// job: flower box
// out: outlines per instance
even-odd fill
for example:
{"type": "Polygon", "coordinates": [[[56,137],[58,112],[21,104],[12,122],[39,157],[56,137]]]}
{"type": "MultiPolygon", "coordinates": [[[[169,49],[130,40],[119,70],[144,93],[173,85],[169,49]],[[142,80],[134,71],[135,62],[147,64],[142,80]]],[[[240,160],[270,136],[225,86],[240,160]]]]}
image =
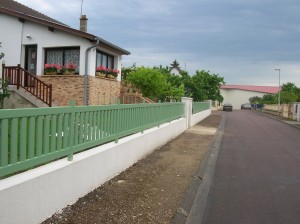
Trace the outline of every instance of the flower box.
{"type": "Polygon", "coordinates": [[[45,71],[45,75],[57,75],[59,73],[55,72],[49,72],[45,71]]]}
{"type": "Polygon", "coordinates": [[[77,66],[73,63],[69,63],[71,64],[68,64],[64,66],[63,66],[61,70],[64,75],[75,75],[75,71],[78,66],[77,66]]]}
{"type": "Polygon", "coordinates": [[[102,72],[96,72],[95,76],[99,78],[105,78],[106,76],[106,74],[102,72]]]}
{"type": "Polygon", "coordinates": [[[116,79],[116,77],[114,75],[110,74],[109,74],[106,76],[110,79],[116,79]]]}
{"type": "Polygon", "coordinates": [[[70,71],[66,70],[66,72],[65,70],[63,74],[66,75],[75,75],[75,71],[70,71]]]}
{"type": "Polygon", "coordinates": [[[44,71],[45,75],[57,75],[57,74],[62,68],[62,66],[57,64],[45,64],[44,67],[44,71]]]}
{"type": "Polygon", "coordinates": [[[106,78],[113,79],[115,80],[120,72],[118,71],[120,70],[109,68],[107,68],[102,65],[97,67],[96,68],[96,77],[106,78]]]}

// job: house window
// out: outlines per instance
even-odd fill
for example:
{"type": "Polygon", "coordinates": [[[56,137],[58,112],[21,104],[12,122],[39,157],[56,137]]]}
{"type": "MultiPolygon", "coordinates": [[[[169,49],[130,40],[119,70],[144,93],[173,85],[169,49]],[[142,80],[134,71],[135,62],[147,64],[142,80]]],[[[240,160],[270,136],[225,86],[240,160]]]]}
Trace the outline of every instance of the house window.
{"type": "Polygon", "coordinates": [[[97,52],[96,67],[103,65],[104,67],[109,68],[114,68],[113,63],[114,65],[114,56],[98,51],[97,52]]]}
{"type": "Polygon", "coordinates": [[[80,56],[80,49],[78,48],[49,48],[45,50],[46,57],[45,58],[45,64],[53,64],[66,65],[72,63],[74,63],[77,67],[78,68],[74,71],[77,73],[79,72],[80,56]]]}

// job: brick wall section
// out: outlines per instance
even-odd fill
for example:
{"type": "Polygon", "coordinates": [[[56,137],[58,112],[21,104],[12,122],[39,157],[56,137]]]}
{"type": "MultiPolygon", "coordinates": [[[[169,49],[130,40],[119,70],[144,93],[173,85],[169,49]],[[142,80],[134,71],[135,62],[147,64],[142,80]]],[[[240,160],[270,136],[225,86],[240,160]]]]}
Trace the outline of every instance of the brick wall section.
{"type": "MultiPolygon", "coordinates": [[[[53,76],[43,76],[39,76],[39,79],[48,84],[52,84],[52,90],[53,88],[52,97],[53,106],[69,106],[69,100],[73,99],[76,101],[76,105],[79,106],[83,105],[84,101],[84,76],[79,75],[71,76],[66,76],[61,75],[53,76]]],[[[117,102],[117,100],[120,96],[120,82],[116,80],[105,79],[88,76],[88,105],[112,104],[117,102]]]]}
{"type": "Polygon", "coordinates": [[[103,78],[98,78],[91,76],[89,78],[88,84],[89,94],[89,105],[113,104],[117,103],[117,102],[120,97],[120,85],[121,87],[120,81],[103,78]]]}
{"type": "Polygon", "coordinates": [[[48,84],[52,84],[52,98],[53,106],[68,106],[71,99],[75,100],[77,106],[82,105],[83,105],[84,93],[84,77],[78,75],[74,76],[70,76],[58,75],[56,76],[39,76],[38,78],[44,82],[48,84]]]}

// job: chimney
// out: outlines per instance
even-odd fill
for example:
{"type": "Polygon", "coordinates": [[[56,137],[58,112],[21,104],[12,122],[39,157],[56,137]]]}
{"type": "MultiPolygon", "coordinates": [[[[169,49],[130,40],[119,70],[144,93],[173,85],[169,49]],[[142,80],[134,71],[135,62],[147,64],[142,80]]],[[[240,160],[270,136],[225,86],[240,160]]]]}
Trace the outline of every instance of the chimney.
{"type": "Polygon", "coordinates": [[[87,32],[87,22],[88,18],[87,20],[86,15],[81,15],[80,20],[80,31],[87,32]]]}

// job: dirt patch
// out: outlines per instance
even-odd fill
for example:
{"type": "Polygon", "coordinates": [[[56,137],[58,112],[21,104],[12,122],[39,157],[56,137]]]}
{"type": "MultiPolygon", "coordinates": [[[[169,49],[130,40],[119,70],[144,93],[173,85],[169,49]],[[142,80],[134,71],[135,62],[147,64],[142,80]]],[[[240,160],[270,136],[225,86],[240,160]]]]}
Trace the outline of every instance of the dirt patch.
{"type": "Polygon", "coordinates": [[[203,159],[208,148],[214,136],[215,131],[219,124],[221,119],[221,114],[213,114],[161,148],[156,150],[144,159],[139,161],[128,169],[85,196],[81,198],[74,204],[65,208],[61,213],[56,213],[50,218],[43,222],[43,224],[62,224],[121,223],[129,223],[133,224],[138,223],[156,223],[171,223],[173,218],[183,199],[196,170],[203,159]]]}

